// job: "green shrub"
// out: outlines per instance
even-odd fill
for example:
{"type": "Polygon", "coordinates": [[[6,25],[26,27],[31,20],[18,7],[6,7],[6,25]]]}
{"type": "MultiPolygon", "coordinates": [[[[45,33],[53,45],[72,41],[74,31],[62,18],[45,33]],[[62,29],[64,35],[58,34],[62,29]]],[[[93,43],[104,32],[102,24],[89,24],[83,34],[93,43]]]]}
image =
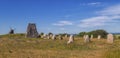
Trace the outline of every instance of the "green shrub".
{"type": "Polygon", "coordinates": [[[90,35],[94,35],[94,38],[97,38],[99,34],[100,35],[101,35],[102,38],[106,38],[106,37],[108,33],[109,32],[104,31],[106,30],[98,29],[100,30],[95,30],[88,32],[81,32],[77,35],[81,37],[85,35],[86,34],[90,36],[90,35]]]}

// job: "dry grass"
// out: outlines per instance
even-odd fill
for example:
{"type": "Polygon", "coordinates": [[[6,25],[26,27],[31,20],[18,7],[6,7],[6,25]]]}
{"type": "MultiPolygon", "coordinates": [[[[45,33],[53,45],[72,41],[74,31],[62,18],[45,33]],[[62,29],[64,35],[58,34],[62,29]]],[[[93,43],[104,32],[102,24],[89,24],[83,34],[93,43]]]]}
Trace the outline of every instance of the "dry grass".
{"type": "Polygon", "coordinates": [[[120,56],[119,57],[120,51],[120,41],[119,39],[115,40],[116,41],[112,44],[110,44],[106,43],[106,39],[99,39],[101,40],[95,39],[91,39],[93,40],[89,43],[84,43],[84,40],[81,38],[75,38],[75,39],[74,43],[67,45],[67,43],[68,39],[60,40],[43,39],[34,39],[24,38],[24,35],[3,35],[5,36],[0,36],[0,58],[119,58],[120,56]]]}

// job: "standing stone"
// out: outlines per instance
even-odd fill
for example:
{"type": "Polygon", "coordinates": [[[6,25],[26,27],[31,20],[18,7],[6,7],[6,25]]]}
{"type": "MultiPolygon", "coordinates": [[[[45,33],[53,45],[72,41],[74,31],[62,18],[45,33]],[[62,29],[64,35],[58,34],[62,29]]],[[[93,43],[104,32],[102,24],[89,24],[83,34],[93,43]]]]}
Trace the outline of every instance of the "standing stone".
{"type": "Polygon", "coordinates": [[[114,39],[113,34],[108,34],[107,37],[107,43],[113,43],[114,39]]]}
{"type": "Polygon", "coordinates": [[[47,37],[47,35],[45,33],[43,36],[43,39],[46,39],[47,37]]]}
{"type": "Polygon", "coordinates": [[[56,35],[53,35],[52,38],[54,41],[56,39],[56,35]]]}
{"type": "Polygon", "coordinates": [[[100,36],[99,34],[97,39],[101,39],[101,34],[100,36]]]}
{"type": "Polygon", "coordinates": [[[54,34],[49,34],[50,39],[52,39],[53,35],[54,34]]]}
{"type": "Polygon", "coordinates": [[[61,35],[58,35],[58,39],[62,40],[63,39],[61,35]]]}
{"type": "Polygon", "coordinates": [[[29,38],[37,38],[38,36],[37,27],[36,29],[36,24],[32,23],[29,23],[27,29],[27,33],[26,37],[29,38]]]}
{"type": "Polygon", "coordinates": [[[84,34],[83,39],[85,39],[86,35],[85,36],[84,34]]]}
{"type": "Polygon", "coordinates": [[[90,42],[90,39],[88,35],[85,35],[84,42],[86,43],[90,42]]]}
{"type": "Polygon", "coordinates": [[[50,37],[51,36],[47,35],[47,39],[50,39],[50,37]]]}
{"type": "Polygon", "coordinates": [[[66,35],[65,33],[65,39],[69,38],[68,37],[67,33],[66,35]]]}
{"type": "Polygon", "coordinates": [[[44,33],[42,33],[44,32],[40,33],[40,36],[43,40],[44,36],[44,33]]]}
{"type": "Polygon", "coordinates": [[[90,39],[93,39],[93,35],[91,35],[90,39]]]}
{"type": "Polygon", "coordinates": [[[70,35],[69,40],[67,43],[68,44],[72,43],[74,40],[74,36],[72,35],[70,35]]]}
{"type": "Polygon", "coordinates": [[[43,40],[44,36],[45,35],[40,35],[43,40]]]}

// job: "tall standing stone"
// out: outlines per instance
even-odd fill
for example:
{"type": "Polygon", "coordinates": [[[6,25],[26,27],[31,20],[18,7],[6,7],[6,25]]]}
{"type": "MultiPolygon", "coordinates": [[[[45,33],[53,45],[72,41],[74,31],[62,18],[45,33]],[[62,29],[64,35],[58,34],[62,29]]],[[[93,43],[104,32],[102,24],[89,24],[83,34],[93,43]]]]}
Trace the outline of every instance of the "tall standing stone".
{"type": "Polygon", "coordinates": [[[97,39],[101,39],[101,34],[100,36],[99,34],[97,39]]]}
{"type": "Polygon", "coordinates": [[[54,41],[56,39],[56,35],[53,35],[52,38],[54,41]]]}
{"type": "Polygon", "coordinates": [[[52,39],[53,35],[54,34],[49,34],[50,39],[52,39]]]}
{"type": "Polygon", "coordinates": [[[47,39],[47,35],[45,33],[43,36],[43,39],[47,39]]]}
{"type": "Polygon", "coordinates": [[[47,35],[47,39],[50,39],[50,37],[51,36],[47,35]]]}
{"type": "Polygon", "coordinates": [[[74,36],[72,35],[70,35],[69,40],[67,43],[68,44],[72,43],[74,40],[74,36]]]}
{"type": "Polygon", "coordinates": [[[107,37],[107,43],[113,43],[114,39],[114,38],[113,34],[108,34],[107,37]]]}
{"type": "Polygon", "coordinates": [[[42,35],[40,35],[42,39],[44,38],[44,34],[42,35]]]}
{"type": "Polygon", "coordinates": [[[29,23],[27,29],[27,33],[26,37],[29,38],[37,38],[38,36],[37,27],[36,29],[36,24],[32,23],[29,23]]]}
{"type": "Polygon", "coordinates": [[[42,33],[44,32],[40,33],[40,38],[42,38],[43,40],[44,36],[44,33],[42,33]]]}
{"type": "Polygon", "coordinates": [[[66,33],[64,38],[67,39],[68,37],[68,35],[66,33]]]}
{"type": "Polygon", "coordinates": [[[86,35],[85,36],[84,34],[83,39],[85,39],[86,35]]]}
{"type": "Polygon", "coordinates": [[[88,35],[85,35],[84,41],[85,43],[89,43],[90,41],[90,39],[88,35]]]}
{"type": "Polygon", "coordinates": [[[61,35],[58,35],[58,39],[62,40],[63,39],[61,35]]]}
{"type": "Polygon", "coordinates": [[[91,35],[90,39],[93,39],[93,35],[91,35]]]}

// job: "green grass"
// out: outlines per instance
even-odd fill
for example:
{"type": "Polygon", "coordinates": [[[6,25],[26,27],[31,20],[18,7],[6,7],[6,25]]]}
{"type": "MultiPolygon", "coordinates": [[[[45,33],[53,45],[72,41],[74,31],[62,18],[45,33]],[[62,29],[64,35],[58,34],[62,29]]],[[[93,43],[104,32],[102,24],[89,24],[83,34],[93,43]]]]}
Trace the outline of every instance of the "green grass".
{"type": "Polygon", "coordinates": [[[111,49],[107,51],[105,55],[106,57],[107,58],[120,58],[120,49],[111,49]]]}
{"type": "Polygon", "coordinates": [[[113,44],[110,44],[106,43],[106,39],[99,39],[101,40],[94,39],[89,43],[84,43],[84,40],[81,38],[75,38],[75,41],[71,44],[68,45],[67,43],[68,39],[61,40],[57,39],[57,40],[48,39],[32,38],[25,38],[25,35],[23,34],[16,34],[12,35],[6,34],[8,35],[1,35],[0,38],[0,58],[120,58],[120,40],[118,39],[117,38],[113,44]]]}
{"type": "Polygon", "coordinates": [[[104,55],[105,57],[106,58],[120,58],[120,40],[115,40],[114,44],[110,45],[108,45],[107,49],[104,55]]]}

